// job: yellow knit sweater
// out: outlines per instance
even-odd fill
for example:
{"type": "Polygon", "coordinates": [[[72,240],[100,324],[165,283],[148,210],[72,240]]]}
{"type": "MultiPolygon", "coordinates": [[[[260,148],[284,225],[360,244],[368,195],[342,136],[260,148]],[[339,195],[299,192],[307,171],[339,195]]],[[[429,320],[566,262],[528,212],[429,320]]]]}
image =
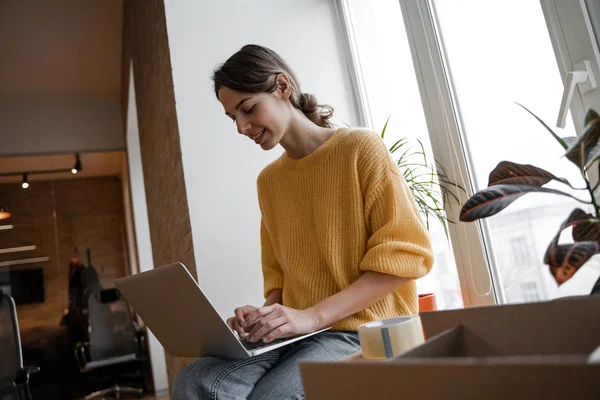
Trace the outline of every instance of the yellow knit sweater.
{"type": "MultiPolygon", "coordinates": [[[[272,289],[282,289],[283,305],[296,309],[306,309],[344,289],[355,281],[366,271],[375,271],[415,279],[425,276],[431,268],[433,260],[429,236],[407,184],[380,137],[375,132],[365,129],[340,128],[330,139],[309,155],[299,160],[294,160],[285,153],[262,171],[257,182],[260,208],[262,212],[261,239],[265,298],[272,289]]],[[[355,331],[361,323],[401,315],[414,315],[418,313],[418,300],[415,281],[412,280],[370,307],[333,324],[332,329],[355,331]]]]}

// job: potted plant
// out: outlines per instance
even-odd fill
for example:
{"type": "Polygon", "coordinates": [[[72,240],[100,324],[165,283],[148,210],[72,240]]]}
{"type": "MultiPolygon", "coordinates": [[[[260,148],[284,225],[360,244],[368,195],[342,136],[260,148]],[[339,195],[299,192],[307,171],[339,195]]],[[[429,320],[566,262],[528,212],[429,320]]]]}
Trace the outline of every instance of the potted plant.
{"type": "MultiPolygon", "coordinates": [[[[544,260],[556,282],[560,285],[570,279],[591,257],[600,252],[600,209],[594,195],[595,189],[599,186],[600,182],[592,187],[589,176],[590,169],[600,164],[595,162],[600,160],[600,116],[592,109],[586,113],[584,130],[579,137],[560,137],[539,118],[525,107],[521,106],[541,123],[564,149],[566,158],[578,168],[585,183],[585,188],[579,189],[589,193],[590,201],[582,200],[564,191],[545,187],[551,181],[559,182],[574,189],[570,182],[543,169],[532,165],[501,161],[489,175],[488,187],[474,194],[463,206],[460,213],[460,221],[469,222],[495,215],[519,198],[529,193],[538,192],[571,197],[592,208],[591,213],[578,208],[574,209],[563,222],[545,252],[544,260]],[[572,243],[559,244],[560,235],[567,227],[572,227],[572,243]]],[[[592,294],[600,292],[600,278],[594,287],[592,294]]]]}
{"type": "MultiPolygon", "coordinates": [[[[448,237],[448,223],[455,223],[446,217],[443,205],[448,201],[454,201],[459,204],[459,199],[450,188],[454,187],[466,191],[459,185],[449,180],[445,168],[438,162],[430,163],[425,152],[423,144],[417,139],[417,150],[412,149],[409,138],[403,137],[394,143],[389,149],[391,155],[400,154],[397,160],[397,164],[405,179],[420,211],[425,218],[426,226],[429,231],[431,219],[439,221],[448,237]]],[[[434,293],[421,293],[419,297],[419,311],[431,311],[437,309],[437,301],[434,293]]],[[[383,140],[389,121],[389,117],[380,133],[383,140]]]]}
{"type": "MultiPolygon", "coordinates": [[[[397,164],[405,179],[420,211],[424,215],[427,229],[430,229],[430,219],[439,220],[448,238],[448,223],[455,223],[445,216],[444,204],[449,201],[461,202],[450,188],[455,187],[465,192],[464,188],[449,179],[445,169],[439,162],[430,163],[425,152],[422,142],[417,139],[418,149],[414,150],[410,146],[409,138],[403,137],[394,143],[389,149],[391,154],[399,153],[397,164]]],[[[389,117],[380,133],[383,140],[389,121],[389,117]]]]}

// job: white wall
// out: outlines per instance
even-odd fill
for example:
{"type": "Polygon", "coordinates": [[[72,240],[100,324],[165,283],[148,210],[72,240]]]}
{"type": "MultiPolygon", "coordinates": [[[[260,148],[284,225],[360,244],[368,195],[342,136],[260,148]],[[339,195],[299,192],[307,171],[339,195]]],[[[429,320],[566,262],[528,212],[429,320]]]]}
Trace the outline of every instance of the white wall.
{"type": "MultiPolygon", "coordinates": [[[[148,271],[154,268],[146,199],[140,144],[133,70],[132,64],[130,68],[126,135],[127,145],[128,173],[126,177],[131,191],[131,205],[135,230],[135,244],[137,248],[137,271],[132,273],[148,271]]],[[[165,353],[164,348],[148,328],[148,337],[151,366],[155,391],[159,394],[168,393],[168,380],[165,353]]],[[[134,253],[130,256],[134,259],[134,253]]]]}
{"type": "Polygon", "coordinates": [[[125,142],[123,133],[121,107],[118,101],[114,100],[75,98],[50,96],[42,99],[30,100],[21,100],[4,98],[0,103],[0,113],[2,145],[0,149],[0,156],[101,151],[120,150],[125,150],[125,142]]]}
{"type": "Polygon", "coordinates": [[[256,177],[262,168],[282,153],[279,149],[266,153],[251,141],[238,135],[235,126],[224,114],[222,107],[215,97],[210,77],[213,69],[245,44],[254,43],[270,47],[282,55],[294,70],[304,91],[315,93],[320,102],[334,105],[338,118],[352,125],[357,119],[338,22],[333,0],[223,0],[219,1],[165,0],[165,7],[185,179],[199,283],[223,317],[232,315],[234,308],[246,304],[263,304],[259,233],[260,215],[256,192],[256,177]]]}

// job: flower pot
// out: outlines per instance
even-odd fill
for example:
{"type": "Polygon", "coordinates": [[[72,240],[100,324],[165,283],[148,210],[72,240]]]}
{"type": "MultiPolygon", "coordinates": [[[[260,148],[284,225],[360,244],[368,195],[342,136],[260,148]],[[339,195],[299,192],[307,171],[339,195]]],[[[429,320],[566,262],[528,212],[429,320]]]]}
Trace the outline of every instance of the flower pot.
{"type": "Polygon", "coordinates": [[[437,310],[437,306],[435,294],[433,293],[429,293],[425,294],[419,294],[419,312],[433,311],[437,310]]]}

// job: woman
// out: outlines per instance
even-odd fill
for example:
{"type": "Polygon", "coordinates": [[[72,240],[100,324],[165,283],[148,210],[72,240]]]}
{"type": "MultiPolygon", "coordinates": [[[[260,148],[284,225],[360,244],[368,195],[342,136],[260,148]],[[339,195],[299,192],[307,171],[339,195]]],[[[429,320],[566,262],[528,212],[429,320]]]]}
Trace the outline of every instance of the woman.
{"type": "Polygon", "coordinates": [[[247,44],[214,72],[215,92],[227,115],[236,125],[239,133],[251,139],[264,150],[270,150],[280,144],[286,152],[262,171],[257,181],[259,202],[262,214],[261,239],[265,302],[262,307],[245,306],[235,309],[235,316],[227,320],[231,328],[247,340],[269,342],[283,336],[305,334],[328,326],[332,329],[279,349],[245,360],[230,360],[206,357],[194,362],[179,374],[173,385],[173,399],[295,399],[304,398],[298,363],[305,360],[322,361],[336,360],[360,350],[357,328],[361,324],[384,318],[418,313],[418,302],[415,280],[427,274],[433,262],[429,237],[407,184],[381,139],[375,132],[365,129],[333,128],[329,120],[333,112],[332,107],[319,105],[313,95],[301,92],[298,82],[288,65],[271,49],[247,44]]]}

